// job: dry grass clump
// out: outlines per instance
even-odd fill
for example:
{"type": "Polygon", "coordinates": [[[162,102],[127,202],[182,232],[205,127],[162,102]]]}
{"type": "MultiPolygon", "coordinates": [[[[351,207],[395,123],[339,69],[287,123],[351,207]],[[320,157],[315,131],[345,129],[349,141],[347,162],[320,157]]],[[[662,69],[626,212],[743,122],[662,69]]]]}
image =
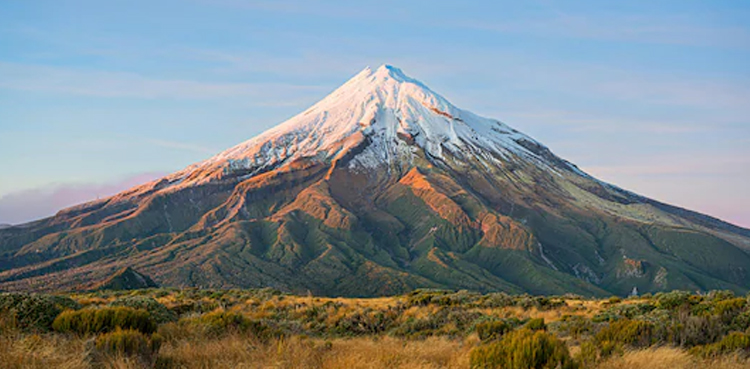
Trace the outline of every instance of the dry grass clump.
{"type": "Polygon", "coordinates": [[[469,351],[472,345],[443,338],[432,338],[420,341],[406,341],[401,339],[386,337],[376,339],[368,338],[340,339],[329,341],[296,337],[288,339],[279,339],[263,344],[241,335],[230,335],[217,340],[179,341],[172,345],[167,345],[162,349],[157,368],[268,368],[311,369],[315,368],[334,369],[357,368],[367,369],[384,368],[469,368],[469,351]]]}
{"type": "MultiPolygon", "coordinates": [[[[174,340],[163,344],[154,367],[159,369],[260,368],[293,369],[396,368],[470,368],[470,352],[479,342],[475,336],[462,340],[453,340],[441,337],[433,337],[423,340],[408,340],[390,337],[339,339],[330,340],[312,339],[297,336],[286,339],[275,339],[264,343],[246,334],[234,333],[211,339],[195,337],[174,340]]],[[[55,334],[18,334],[0,335],[0,369],[31,368],[48,369],[55,368],[94,368],[90,360],[91,345],[85,339],[55,334]]],[[[711,360],[702,360],[680,349],[663,347],[650,349],[627,351],[621,356],[614,356],[596,365],[583,367],[601,369],[730,369],[750,368],[750,361],[735,355],[724,356],[711,360]]],[[[97,368],[120,369],[141,369],[149,367],[136,357],[115,354],[103,357],[97,363],[97,368]]]]}
{"type": "Polygon", "coordinates": [[[79,310],[67,310],[59,314],[54,320],[51,327],[56,331],[65,333],[70,332],[82,335],[110,332],[118,328],[123,329],[133,329],[145,333],[153,333],[157,328],[157,323],[152,319],[150,314],[144,310],[125,307],[108,307],[104,308],[91,308],[79,310]]]}
{"type": "Polygon", "coordinates": [[[95,341],[91,357],[93,363],[99,364],[102,362],[107,362],[110,358],[114,357],[118,358],[122,357],[132,361],[143,367],[152,367],[157,360],[159,350],[163,341],[162,336],[155,334],[150,336],[134,330],[119,330],[98,336],[95,341]]]}
{"type": "Polygon", "coordinates": [[[632,369],[636,368],[661,369],[745,369],[750,368],[750,361],[736,356],[726,356],[712,360],[700,360],[689,354],[684,350],[673,348],[660,347],[662,348],[627,351],[624,355],[611,358],[603,362],[596,367],[598,369],[632,369]]]}
{"type": "Polygon", "coordinates": [[[69,369],[79,369],[89,368],[86,359],[86,340],[53,334],[46,334],[42,335],[32,334],[7,333],[0,336],[0,369],[50,369],[54,368],[69,369]]]}

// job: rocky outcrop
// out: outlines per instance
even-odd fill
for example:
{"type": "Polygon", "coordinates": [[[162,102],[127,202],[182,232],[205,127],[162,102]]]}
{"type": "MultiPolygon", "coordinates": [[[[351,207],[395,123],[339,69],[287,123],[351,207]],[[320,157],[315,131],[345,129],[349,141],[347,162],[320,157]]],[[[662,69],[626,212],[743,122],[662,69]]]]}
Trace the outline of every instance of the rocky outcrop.
{"type": "Polygon", "coordinates": [[[100,290],[130,290],[150,288],[155,288],[159,285],[153,281],[149,276],[140,273],[129,267],[127,267],[120,270],[97,286],[93,289],[100,290]]]}

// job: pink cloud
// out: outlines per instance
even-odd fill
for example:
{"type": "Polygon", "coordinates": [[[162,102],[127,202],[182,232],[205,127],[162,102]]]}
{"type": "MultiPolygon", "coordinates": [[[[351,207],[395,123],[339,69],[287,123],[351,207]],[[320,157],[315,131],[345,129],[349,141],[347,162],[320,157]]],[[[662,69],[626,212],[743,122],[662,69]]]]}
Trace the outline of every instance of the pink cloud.
{"type": "Polygon", "coordinates": [[[702,157],[694,156],[680,159],[673,157],[655,157],[633,160],[634,164],[590,166],[581,166],[584,171],[602,180],[656,200],[716,217],[742,227],[750,228],[750,195],[747,190],[747,183],[750,178],[750,158],[739,156],[726,158],[706,156],[702,157]]]}
{"type": "Polygon", "coordinates": [[[150,172],[131,176],[119,181],[104,183],[86,183],[49,185],[49,187],[24,190],[10,193],[0,197],[0,224],[5,223],[16,224],[31,221],[53,215],[58,211],[67,207],[100,198],[110,196],[137,185],[162,177],[166,173],[150,172]]]}

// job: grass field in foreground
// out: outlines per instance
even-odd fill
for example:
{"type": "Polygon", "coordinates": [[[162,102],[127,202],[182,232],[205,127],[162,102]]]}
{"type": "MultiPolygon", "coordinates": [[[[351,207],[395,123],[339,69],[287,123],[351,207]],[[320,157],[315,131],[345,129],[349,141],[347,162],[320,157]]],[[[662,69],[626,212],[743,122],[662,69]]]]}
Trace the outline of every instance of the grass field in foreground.
{"type": "Polygon", "coordinates": [[[395,297],[364,299],[285,295],[275,290],[238,290],[154,289],[130,291],[105,291],[80,294],[54,295],[0,293],[0,368],[428,368],[750,368],[750,297],[721,291],[698,295],[678,291],[634,298],[594,300],[571,295],[549,297],[426,290],[395,297]]]}

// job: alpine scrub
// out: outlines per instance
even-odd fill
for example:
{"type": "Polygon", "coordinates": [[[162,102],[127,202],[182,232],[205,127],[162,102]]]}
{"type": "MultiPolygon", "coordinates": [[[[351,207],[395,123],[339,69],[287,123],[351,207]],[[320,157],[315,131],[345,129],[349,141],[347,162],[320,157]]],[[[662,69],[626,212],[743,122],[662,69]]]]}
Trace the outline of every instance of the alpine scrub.
{"type": "Polygon", "coordinates": [[[287,294],[271,289],[247,290],[148,289],[124,291],[105,290],[64,296],[3,294],[4,306],[0,313],[0,344],[13,348],[0,353],[0,362],[19,363],[10,367],[78,367],[173,368],[238,367],[251,365],[314,368],[364,367],[429,368],[650,368],[649,363],[662,361],[662,367],[741,368],[750,365],[750,298],[726,290],[697,295],[678,291],[638,297],[595,299],[575,295],[540,296],[425,289],[387,298],[332,298],[287,294]]]}

